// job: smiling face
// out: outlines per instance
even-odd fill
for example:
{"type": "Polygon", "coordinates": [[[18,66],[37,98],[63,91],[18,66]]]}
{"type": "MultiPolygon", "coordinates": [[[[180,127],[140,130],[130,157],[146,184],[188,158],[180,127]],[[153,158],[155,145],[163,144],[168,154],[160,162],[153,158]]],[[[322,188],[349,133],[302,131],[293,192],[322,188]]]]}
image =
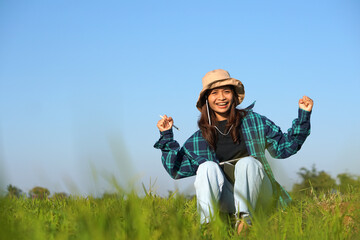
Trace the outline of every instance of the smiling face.
{"type": "Polygon", "coordinates": [[[215,113],[216,117],[218,121],[226,120],[228,118],[231,105],[233,102],[233,91],[230,86],[223,86],[221,87],[215,88],[211,90],[210,91],[208,97],[209,106],[215,113]]]}

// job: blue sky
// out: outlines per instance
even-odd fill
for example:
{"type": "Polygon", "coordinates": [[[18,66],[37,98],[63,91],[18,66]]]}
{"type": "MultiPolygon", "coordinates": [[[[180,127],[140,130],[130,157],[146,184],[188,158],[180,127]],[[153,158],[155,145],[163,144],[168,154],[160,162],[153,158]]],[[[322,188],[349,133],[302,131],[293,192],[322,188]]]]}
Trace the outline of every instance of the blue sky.
{"type": "Polygon", "coordinates": [[[2,188],[11,183],[26,191],[37,185],[48,187],[52,193],[62,191],[83,194],[98,194],[113,189],[112,176],[123,187],[129,182],[137,186],[143,183],[147,186],[156,180],[155,189],[160,195],[177,188],[185,192],[192,192],[194,177],[175,181],[170,178],[161,165],[160,152],[152,147],[159,135],[156,125],[160,114],[170,115],[181,130],[175,132],[175,137],[181,145],[197,128],[198,110],[194,107],[201,88],[201,79],[207,71],[219,68],[227,69],[232,76],[242,81],[246,92],[245,99],[240,107],[245,107],[256,100],[255,111],[266,116],[286,131],[297,116],[298,99],[307,94],[315,103],[312,116],[312,132],[299,153],[285,160],[270,160],[277,179],[288,188],[298,179],[296,173],[302,167],[310,168],[314,164],[334,177],[339,173],[360,174],[359,151],[360,147],[359,106],[360,74],[360,2],[350,1],[101,1],[0,1],[0,170],[2,188]]]}

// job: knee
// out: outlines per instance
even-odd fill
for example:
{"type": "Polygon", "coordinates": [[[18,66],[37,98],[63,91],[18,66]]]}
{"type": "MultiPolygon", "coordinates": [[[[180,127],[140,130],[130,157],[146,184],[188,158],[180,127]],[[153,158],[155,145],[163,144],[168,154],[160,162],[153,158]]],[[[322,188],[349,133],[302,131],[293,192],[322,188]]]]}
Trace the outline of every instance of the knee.
{"type": "Polygon", "coordinates": [[[209,172],[213,172],[217,170],[217,168],[219,168],[218,164],[214,162],[208,161],[206,162],[205,162],[199,165],[199,167],[198,167],[196,175],[208,174],[209,172]]]}
{"type": "Polygon", "coordinates": [[[202,185],[204,181],[207,182],[211,182],[216,179],[220,177],[219,176],[221,172],[219,165],[217,163],[209,161],[206,162],[201,164],[198,168],[196,173],[195,186],[195,187],[198,185],[202,185]]]}
{"type": "Polygon", "coordinates": [[[235,171],[240,171],[257,170],[263,170],[263,166],[262,165],[258,160],[251,156],[240,159],[236,164],[235,167],[235,171]]]}

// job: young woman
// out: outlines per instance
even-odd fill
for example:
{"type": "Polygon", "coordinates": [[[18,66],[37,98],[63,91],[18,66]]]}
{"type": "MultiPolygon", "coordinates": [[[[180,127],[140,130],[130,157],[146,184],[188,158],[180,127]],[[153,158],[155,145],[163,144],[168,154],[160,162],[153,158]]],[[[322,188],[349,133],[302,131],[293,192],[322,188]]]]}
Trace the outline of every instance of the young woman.
{"type": "Polygon", "coordinates": [[[276,181],[265,157],[265,148],[275,158],[286,158],[294,154],[300,149],[306,138],[310,133],[310,116],[314,101],[305,96],[299,100],[298,118],[294,120],[291,128],[285,134],[270,120],[252,111],[254,104],[242,110],[236,108],[243,100],[245,94],[243,84],[238,80],[230,77],[229,72],[219,69],[207,72],[202,81],[203,87],[196,105],[201,113],[198,123],[199,129],[185,143],[181,148],[173,138],[172,126],[174,121],[171,117],[164,116],[157,124],[161,136],[154,146],[162,151],[162,163],[172,178],[177,179],[196,175],[195,186],[199,213],[201,223],[208,223],[214,210],[213,202],[218,203],[221,211],[234,213],[237,218],[237,229],[239,233],[245,225],[251,225],[251,216],[258,207],[270,207],[276,204],[280,206],[286,206],[291,199],[287,192],[276,181]]]}

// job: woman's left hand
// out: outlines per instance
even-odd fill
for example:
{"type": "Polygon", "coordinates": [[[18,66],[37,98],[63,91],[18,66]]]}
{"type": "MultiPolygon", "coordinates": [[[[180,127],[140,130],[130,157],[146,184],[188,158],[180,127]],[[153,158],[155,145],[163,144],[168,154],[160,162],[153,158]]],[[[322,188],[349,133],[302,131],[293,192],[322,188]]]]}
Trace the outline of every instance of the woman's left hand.
{"type": "Polygon", "coordinates": [[[313,106],[313,100],[310,98],[306,96],[302,96],[304,97],[299,100],[299,108],[301,108],[302,109],[310,112],[312,110],[313,106]]]}

